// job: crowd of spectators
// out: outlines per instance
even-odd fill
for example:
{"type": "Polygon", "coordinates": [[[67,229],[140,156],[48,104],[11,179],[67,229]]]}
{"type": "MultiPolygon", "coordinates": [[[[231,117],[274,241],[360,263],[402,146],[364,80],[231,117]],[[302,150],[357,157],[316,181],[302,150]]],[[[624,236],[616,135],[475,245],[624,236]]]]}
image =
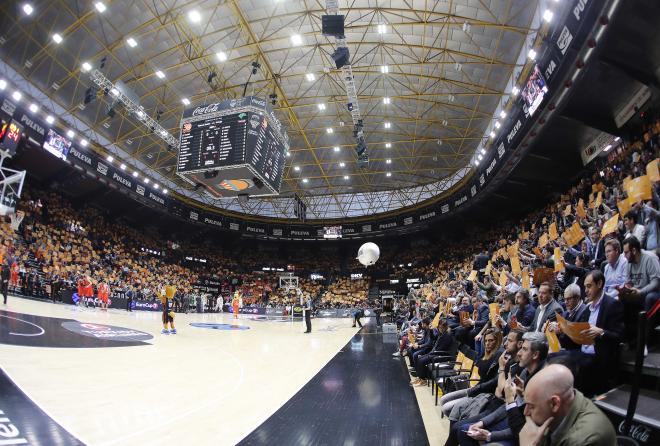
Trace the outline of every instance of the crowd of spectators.
{"type": "Polygon", "coordinates": [[[399,312],[400,344],[394,355],[408,356],[413,385],[424,386],[431,379],[433,386],[445,391],[439,403],[452,424],[447,445],[508,444],[615,444],[615,428],[589,399],[615,386],[621,350],[644,340],[649,346],[656,340],[637,336],[637,313],[645,309],[652,327],[656,325],[660,294],[660,271],[658,235],[660,176],[658,170],[660,119],[647,126],[641,139],[617,147],[605,158],[595,161],[589,174],[562,195],[560,199],[518,221],[492,225],[471,241],[444,245],[448,252],[431,272],[435,279],[413,296],[423,304],[399,312]],[[467,378],[460,378],[448,353],[455,342],[470,359],[467,378]]]}

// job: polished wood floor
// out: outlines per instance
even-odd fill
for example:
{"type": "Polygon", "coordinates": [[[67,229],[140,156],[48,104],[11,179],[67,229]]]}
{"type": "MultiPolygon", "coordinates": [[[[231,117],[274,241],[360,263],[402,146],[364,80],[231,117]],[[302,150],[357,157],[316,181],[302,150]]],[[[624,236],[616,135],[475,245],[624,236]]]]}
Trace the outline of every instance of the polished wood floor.
{"type": "Polygon", "coordinates": [[[304,322],[272,321],[243,316],[237,321],[229,314],[179,314],[176,319],[178,335],[161,335],[160,313],[89,309],[27,300],[11,297],[7,306],[0,307],[0,365],[10,379],[41,409],[74,437],[89,445],[208,445],[261,444],[293,445],[378,444],[425,445],[428,441],[404,367],[392,358],[393,344],[384,343],[381,335],[368,326],[360,334],[347,319],[313,319],[313,333],[304,335],[304,322]],[[71,345],[71,335],[61,330],[64,325],[67,332],[76,332],[84,345],[71,345]],[[37,335],[38,341],[6,341],[21,335],[37,335]],[[192,327],[189,323],[224,324],[211,329],[192,327]],[[237,330],[230,325],[239,325],[247,329],[237,330]]]}

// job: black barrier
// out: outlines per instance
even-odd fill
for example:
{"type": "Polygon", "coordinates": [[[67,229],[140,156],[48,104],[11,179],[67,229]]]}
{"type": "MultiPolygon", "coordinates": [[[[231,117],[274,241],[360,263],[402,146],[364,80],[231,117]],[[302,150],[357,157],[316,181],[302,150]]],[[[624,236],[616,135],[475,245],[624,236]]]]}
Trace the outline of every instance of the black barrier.
{"type": "Polygon", "coordinates": [[[295,305],[292,310],[293,316],[294,317],[298,318],[302,318],[303,316],[303,307],[300,305],[295,305]]]}
{"type": "MultiPolygon", "coordinates": [[[[137,300],[133,299],[131,306],[132,310],[153,311],[162,311],[162,304],[158,301],[137,300]]],[[[126,309],[128,299],[125,297],[125,293],[122,291],[117,292],[113,292],[111,297],[109,299],[108,308],[121,309],[126,309]]],[[[73,298],[74,290],[67,289],[62,291],[62,302],[65,303],[75,305],[73,298]]],[[[101,307],[101,302],[97,297],[87,299],[87,306],[97,307],[101,307]]]]}

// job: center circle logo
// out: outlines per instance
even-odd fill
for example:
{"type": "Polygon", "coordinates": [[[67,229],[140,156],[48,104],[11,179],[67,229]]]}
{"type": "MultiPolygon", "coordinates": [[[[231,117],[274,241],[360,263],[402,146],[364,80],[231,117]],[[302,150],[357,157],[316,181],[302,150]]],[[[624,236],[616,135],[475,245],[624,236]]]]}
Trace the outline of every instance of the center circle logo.
{"type": "Polygon", "coordinates": [[[83,336],[116,341],[127,342],[145,341],[154,338],[150,334],[128,328],[88,323],[83,323],[76,321],[66,321],[61,324],[64,329],[78,334],[83,336]]]}

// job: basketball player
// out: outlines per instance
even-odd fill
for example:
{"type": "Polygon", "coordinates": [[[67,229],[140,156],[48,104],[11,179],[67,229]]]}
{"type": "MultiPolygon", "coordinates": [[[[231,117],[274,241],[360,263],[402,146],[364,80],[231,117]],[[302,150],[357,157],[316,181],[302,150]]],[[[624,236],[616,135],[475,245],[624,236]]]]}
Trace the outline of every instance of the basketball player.
{"type": "Polygon", "coordinates": [[[14,289],[15,290],[17,290],[19,285],[19,271],[20,269],[17,262],[14,260],[12,264],[11,263],[10,284],[14,289]]]}
{"type": "Polygon", "coordinates": [[[101,302],[101,308],[107,310],[110,291],[108,284],[105,283],[105,281],[101,280],[98,285],[97,290],[97,294],[98,298],[101,302]]]}
{"type": "Polygon", "coordinates": [[[174,318],[175,314],[172,308],[173,302],[173,298],[176,292],[176,288],[172,285],[168,285],[163,287],[160,291],[159,297],[161,301],[163,309],[162,318],[163,328],[161,333],[166,335],[170,334],[176,334],[177,332],[174,325],[174,318]],[[170,329],[168,332],[168,325],[169,324],[170,329]]]}

